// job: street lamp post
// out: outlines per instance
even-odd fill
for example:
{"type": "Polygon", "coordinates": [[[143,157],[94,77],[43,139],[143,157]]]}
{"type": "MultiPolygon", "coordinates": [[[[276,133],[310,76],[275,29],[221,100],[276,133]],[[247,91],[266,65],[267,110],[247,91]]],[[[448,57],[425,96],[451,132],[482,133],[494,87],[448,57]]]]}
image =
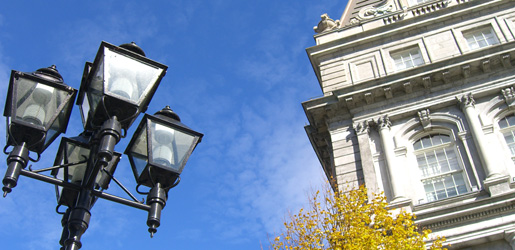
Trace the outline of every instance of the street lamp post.
{"type": "Polygon", "coordinates": [[[4,114],[7,118],[7,127],[8,139],[4,152],[9,155],[7,159],[8,167],[3,182],[4,198],[16,185],[20,174],[25,176],[56,185],[58,206],[56,210],[63,215],[62,223],[63,231],[60,242],[62,249],[71,250],[81,249],[81,237],[88,227],[91,215],[90,211],[97,199],[101,198],[148,211],[147,226],[152,237],[160,223],[161,210],[165,206],[169,189],[177,185],[180,180],[179,176],[187,160],[203,135],[190,129],[180,122],[179,118],[168,106],[153,116],[145,114],[126,151],[136,178],[138,194],[147,194],[147,203],[141,202],[124,187],[114,176],[121,154],[114,151],[115,146],[126,134],[128,129],[141,113],[145,112],[161,80],[166,72],[167,66],[148,59],[142,49],[133,43],[116,46],[102,41],[93,63],[86,63],[77,100],[83,123],[84,130],[79,136],[71,138],[62,138],[53,167],[36,170],[25,170],[28,160],[37,162],[41,154],[66,128],[77,91],[63,83],[62,77],[54,66],[38,70],[33,73],[12,72],[4,114]],[[123,198],[105,193],[111,180],[115,181],[132,199],[123,198]],[[138,189],[142,185],[151,188],[149,192],[143,192],[138,189]],[[36,153],[38,158],[32,159],[29,155],[29,151],[36,153]],[[67,206],[66,212],[59,212],[59,206],[67,206]],[[51,171],[50,177],[40,172],[51,171]],[[12,152],[7,153],[9,146],[13,146],[12,152]]]}

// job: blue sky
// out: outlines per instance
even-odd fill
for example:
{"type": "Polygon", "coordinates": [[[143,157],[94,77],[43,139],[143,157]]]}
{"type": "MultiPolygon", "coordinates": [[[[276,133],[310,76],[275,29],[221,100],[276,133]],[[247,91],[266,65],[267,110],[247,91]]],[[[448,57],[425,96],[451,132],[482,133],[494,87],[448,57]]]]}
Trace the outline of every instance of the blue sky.
{"type": "MultiPolygon", "coordinates": [[[[142,47],[149,58],[168,65],[169,69],[147,111],[152,114],[169,104],[185,124],[206,135],[192,155],[181,176],[181,184],[169,191],[169,199],[163,212],[161,224],[154,238],[150,240],[146,224],[147,212],[100,199],[93,208],[90,226],[82,238],[83,249],[260,249],[261,244],[267,249],[267,234],[280,231],[288,210],[296,211],[308,202],[305,195],[325,182],[322,170],[303,128],[307,121],[300,103],[322,94],[304,49],[315,45],[313,28],[324,12],[338,19],[346,6],[346,1],[329,0],[243,1],[228,0],[194,1],[120,1],[106,0],[102,1],[2,1],[0,7],[0,98],[5,99],[11,69],[28,72],[55,64],[68,85],[78,89],[85,61],[92,61],[102,40],[117,45],[133,41],[142,47]]],[[[60,224],[61,216],[55,213],[55,191],[52,185],[21,177],[16,188],[4,199],[0,199],[0,241],[3,249],[57,249],[62,228],[60,224]]],[[[125,156],[118,166],[115,176],[134,193],[135,183],[128,161],[125,156]]],[[[41,161],[32,165],[34,169],[48,167],[54,162],[58,140],[43,153],[41,161]]],[[[71,137],[81,132],[80,114],[75,106],[66,136],[71,137]]],[[[116,146],[116,151],[123,152],[139,120],[129,132],[129,136],[116,146]]],[[[126,197],[113,182],[107,192],[126,197]]],[[[1,123],[0,132],[5,136],[5,124],[1,123]]],[[[0,172],[3,177],[5,163],[0,172]]]]}

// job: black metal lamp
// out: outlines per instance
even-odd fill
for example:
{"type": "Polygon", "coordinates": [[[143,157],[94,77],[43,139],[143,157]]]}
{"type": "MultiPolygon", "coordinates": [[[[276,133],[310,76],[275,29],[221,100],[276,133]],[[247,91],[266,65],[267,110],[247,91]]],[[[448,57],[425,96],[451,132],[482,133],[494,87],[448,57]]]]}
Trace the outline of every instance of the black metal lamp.
{"type": "Polygon", "coordinates": [[[58,72],[54,65],[50,67],[39,69],[35,72],[31,73],[26,73],[12,70],[4,113],[7,118],[8,133],[8,138],[7,145],[17,146],[24,142],[29,150],[38,153],[42,153],[55,139],[59,134],[65,132],[75,97],[77,91],[63,83],[62,77],[58,72]]]}
{"type": "Polygon", "coordinates": [[[166,202],[168,190],[178,184],[179,177],[189,157],[204,135],[195,131],[180,122],[180,118],[168,106],[152,116],[145,114],[125,152],[128,156],[130,162],[138,185],[148,186],[152,188],[147,197],[147,204],[151,206],[147,223],[152,237],[160,223],[160,213],[166,202]]]}
{"type": "Polygon", "coordinates": [[[134,121],[141,112],[145,112],[151,99],[167,69],[167,66],[146,58],[143,50],[134,43],[125,44],[118,46],[113,45],[106,42],[102,42],[95,59],[93,63],[86,63],[77,103],[79,105],[85,129],[90,130],[102,126],[104,121],[112,117],[116,116],[123,129],[127,129],[134,121]]]}
{"type": "MultiPolygon", "coordinates": [[[[51,174],[58,179],[81,186],[88,164],[92,164],[90,159],[96,159],[91,156],[91,146],[87,137],[81,135],[76,137],[70,138],[63,137],[55,159],[54,166],[59,166],[59,168],[54,169],[51,174]]],[[[96,176],[95,185],[95,189],[104,190],[108,188],[111,177],[114,173],[121,156],[121,153],[115,152],[109,164],[96,176]]],[[[56,192],[58,204],[71,207],[75,204],[78,191],[71,189],[56,185],[56,192]]]]}
{"type": "Polygon", "coordinates": [[[28,151],[36,152],[39,156],[60,134],[66,131],[69,118],[73,104],[77,91],[74,89],[64,84],[62,77],[58,72],[54,65],[50,67],[39,69],[35,72],[31,73],[25,73],[17,71],[12,71],[9,85],[9,89],[4,112],[7,119],[7,144],[4,153],[10,145],[14,146],[7,160],[8,168],[3,183],[4,196],[8,193],[10,193],[12,188],[16,186],[18,177],[22,168],[25,168],[29,159],[28,151]]]}
{"type": "Polygon", "coordinates": [[[162,186],[167,187],[173,185],[178,177],[181,173],[189,157],[198,143],[199,143],[203,135],[189,128],[180,122],[180,118],[167,106],[163,110],[159,111],[154,115],[145,114],[125,152],[128,156],[136,179],[138,184],[150,187],[154,187],[159,182],[162,186]]]}

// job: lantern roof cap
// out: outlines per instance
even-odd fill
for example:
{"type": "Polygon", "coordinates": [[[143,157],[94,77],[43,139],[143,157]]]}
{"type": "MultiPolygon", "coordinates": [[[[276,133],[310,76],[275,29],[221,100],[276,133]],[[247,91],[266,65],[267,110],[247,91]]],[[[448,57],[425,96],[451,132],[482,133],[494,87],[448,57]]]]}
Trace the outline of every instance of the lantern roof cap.
{"type": "Polygon", "coordinates": [[[132,43],[126,43],[119,46],[120,47],[128,50],[135,53],[143,56],[146,57],[145,53],[144,53],[143,49],[142,49],[134,42],[130,42],[132,43]]]}
{"type": "Polygon", "coordinates": [[[170,118],[172,119],[180,122],[181,121],[179,116],[168,106],[166,106],[166,107],[159,111],[154,114],[157,116],[161,116],[165,117],[170,118]]]}
{"type": "Polygon", "coordinates": [[[58,71],[55,65],[52,65],[46,68],[41,68],[35,71],[33,74],[40,77],[44,78],[44,79],[56,82],[63,82],[63,78],[58,71]]]}

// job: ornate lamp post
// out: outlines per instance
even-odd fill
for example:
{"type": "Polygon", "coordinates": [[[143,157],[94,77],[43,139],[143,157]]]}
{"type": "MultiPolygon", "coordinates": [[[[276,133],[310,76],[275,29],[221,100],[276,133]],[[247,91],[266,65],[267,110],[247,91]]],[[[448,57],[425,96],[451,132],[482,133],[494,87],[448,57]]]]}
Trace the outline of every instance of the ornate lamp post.
{"type": "Polygon", "coordinates": [[[122,155],[114,151],[115,145],[125,136],[128,129],[137,118],[140,113],[145,112],[161,80],[166,72],[167,66],[146,58],[143,50],[133,43],[116,46],[102,41],[93,63],[86,63],[78,96],[77,104],[80,109],[84,131],[79,136],[72,138],[62,138],[53,167],[36,170],[25,170],[28,160],[37,161],[42,153],[66,128],[74,99],[77,91],[65,85],[55,66],[30,73],[12,72],[4,115],[8,122],[8,136],[7,145],[3,151],[7,154],[8,146],[14,146],[7,159],[8,167],[3,183],[4,196],[16,186],[19,174],[56,185],[58,207],[67,206],[62,219],[63,231],[60,242],[62,249],[72,250],[81,249],[81,236],[88,228],[91,215],[90,211],[98,197],[148,211],[149,215],[147,222],[152,237],[159,225],[161,211],[165,204],[168,191],[178,184],[179,176],[189,156],[202,137],[200,133],[193,131],[181,123],[178,116],[168,107],[158,112],[154,116],[145,115],[126,151],[136,176],[138,185],[136,189],[141,185],[151,187],[150,192],[140,194],[148,194],[147,205],[139,201],[113,176],[122,155]],[[130,200],[105,193],[111,180],[115,181],[133,200],[130,200]],[[36,160],[29,158],[29,151],[35,152],[38,156],[36,160]],[[39,174],[46,171],[51,171],[51,176],[39,174]]]}

